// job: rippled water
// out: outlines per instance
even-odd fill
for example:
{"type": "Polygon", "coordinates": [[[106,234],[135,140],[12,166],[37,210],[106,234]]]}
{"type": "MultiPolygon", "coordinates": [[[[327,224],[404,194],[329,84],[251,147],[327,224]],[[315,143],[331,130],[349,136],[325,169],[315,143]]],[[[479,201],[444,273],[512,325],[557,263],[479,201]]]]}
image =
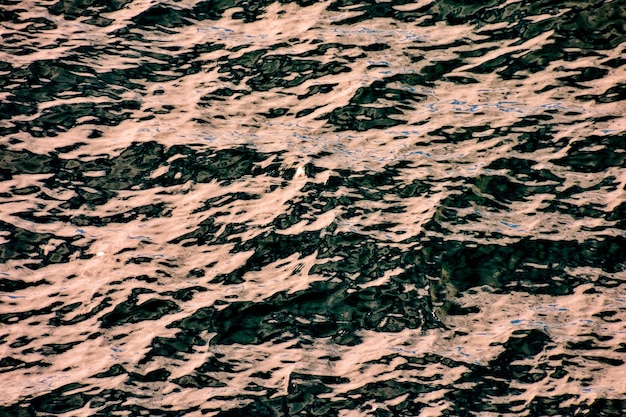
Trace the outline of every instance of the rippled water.
{"type": "Polygon", "coordinates": [[[626,406],[626,9],[624,1],[377,1],[372,0],[292,1],[3,0],[0,17],[0,414],[10,416],[54,415],[75,416],[144,415],[159,416],[622,416],[626,406]]]}

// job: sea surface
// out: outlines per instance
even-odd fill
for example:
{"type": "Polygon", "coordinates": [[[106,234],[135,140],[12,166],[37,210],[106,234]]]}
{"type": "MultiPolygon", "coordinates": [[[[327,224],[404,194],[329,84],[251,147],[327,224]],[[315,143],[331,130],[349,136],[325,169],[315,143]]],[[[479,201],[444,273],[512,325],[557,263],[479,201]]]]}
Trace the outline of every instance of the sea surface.
{"type": "Polygon", "coordinates": [[[626,412],[626,2],[622,0],[488,0],[484,1],[266,0],[109,0],[1,0],[0,5],[0,416],[377,416],[624,416],[626,412]]]}

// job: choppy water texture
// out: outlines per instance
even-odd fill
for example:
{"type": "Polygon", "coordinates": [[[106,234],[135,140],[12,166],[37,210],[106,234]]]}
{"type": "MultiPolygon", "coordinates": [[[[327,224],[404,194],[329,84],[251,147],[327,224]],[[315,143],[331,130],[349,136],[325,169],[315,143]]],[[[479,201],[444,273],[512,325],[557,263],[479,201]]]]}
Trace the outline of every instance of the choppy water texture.
{"type": "Polygon", "coordinates": [[[626,405],[626,4],[622,1],[361,1],[115,0],[3,1],[0,12],[0,414],[12,416],[184,416],[622,416],[626,405]]]}

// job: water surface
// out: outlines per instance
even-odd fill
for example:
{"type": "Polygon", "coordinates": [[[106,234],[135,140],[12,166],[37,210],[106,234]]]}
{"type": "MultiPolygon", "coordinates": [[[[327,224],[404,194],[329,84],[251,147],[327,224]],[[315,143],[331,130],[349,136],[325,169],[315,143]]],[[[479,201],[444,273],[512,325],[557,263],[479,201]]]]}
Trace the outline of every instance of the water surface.
{"type": "Polygon", "coordinates": [[[626,406],[626,117],[626,9],[622,1],[320,1],[29,1],[8,1],[0,5],[0,414],[14,416],[99,416],[122,415],[181,416],[622,416],[626,406]]]}

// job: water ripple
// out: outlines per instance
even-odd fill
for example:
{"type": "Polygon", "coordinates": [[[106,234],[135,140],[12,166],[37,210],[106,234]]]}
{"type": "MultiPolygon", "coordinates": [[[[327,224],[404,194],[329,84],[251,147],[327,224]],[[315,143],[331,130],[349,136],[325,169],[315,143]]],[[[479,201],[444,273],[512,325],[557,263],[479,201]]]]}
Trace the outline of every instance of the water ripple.
{"type": "Polygon", "coordinates": [[[626,409],[624,385],[626,246],[625,9],[619,1],[557,2],[359,1],[189,1],[0,2],[0,295],[0,415],[322,416],[509,415],[622,416],[626,409]]]}

